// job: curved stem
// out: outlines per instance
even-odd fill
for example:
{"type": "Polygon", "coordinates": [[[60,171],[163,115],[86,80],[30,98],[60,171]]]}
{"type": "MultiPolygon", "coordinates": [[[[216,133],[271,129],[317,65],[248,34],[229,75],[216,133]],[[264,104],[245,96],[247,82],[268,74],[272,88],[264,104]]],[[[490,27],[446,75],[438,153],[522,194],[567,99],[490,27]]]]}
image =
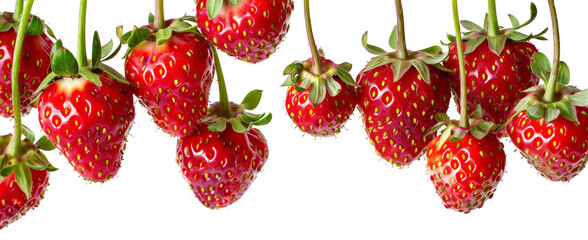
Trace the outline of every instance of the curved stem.
{"type": "Polygon", "coordinates": [[[80,68],[88,66],[88,60],[86,50],[86,18],[87,0],[80,0],[79,18],[78,33],[78,49],[77,56],[78,64],[80,68]]]}
{"type": "Polygon", "coordinates": [[[457,0],[452,0],[454,24],[456,37],[456,42],[459,61],[460,81],[460,127],[465,128],[469,128],[469,121],[467,111],[467,92],[465,67],[465,63],[462,39],[461,36],[461,30],[459,17],[457,0]]]}
{"type": "Polygon", "coordinates": [[[554,0],[548,0],[549,5],[551,14],[554,39],[554,53],[552,66],[552,70],[550,76],[543,99],[546,102],[551,102],[555,101],[555,95],[557,84],[557,78],[559,74],[560,60],[560,44],[559,27],[556,9],[555,7],[554,0]]]}
{"type": "Polygon", "coordinates": [[[320,60],[319,52],[316,45],[313,34],[311,23],[310,13],[309,6],[309,0],[304,0],[304,6],[305,20],[308,39],[310,45],[310,49],[313,57],[314,63],[315,72],[318,76],[322,74],[324,70],[322,64],[320,60]]]}
{"type": "Polygon", "coordinates": [[[153,32],[157,32],[157,31],[166,27],[165,24],[164,11],[164,7],[163,0],[156,0],[155,3],[155,12],[154,19],[153,32]]]}
{"type": "Polygon", "coordinates": [[[211,44],[210,46],[212,47],[214,58],[214,62],[218,81],[219,89],[220,104],[220,108],[219,115],[225,117],[230,118],[232,114],[231,111],[229,103],[227,90],[225,81],[221,65],[216,48],[211,44]]]}
{"type": "Polygon", "coordinates": [[[16,23],[19,20],[22,13],[24,4],[24,0],[17,0],[16,2],[15,9],[13,15],[13,19],[16,23]]]}
{"type": "Polygon", "coordinates": [[[488,32],[488,36],[493,37],[500,35],[500,29],[498,24],[495,0],[488,0],[489,19],[488,32]]]}
{"type": "Polygon", "coordinates": [[[404,23],[403,10],[401,0],[395,0],[396,4],[397,20],[397,33],[398,37],[397,46],[398,59],[404,60],[408,59],[408,53],[406,45],[405,34],[405,28],[404,23]]]}
{"type": "Polygon", "coordinates": [[[19,26],[18,33],[15,44],[15,48],[13,56],[13,63],[11,71],[11,79],[13,110],[15,124],[14,127],[14,135],[13,135],[10,143],[7,148],[7,153],[13,156],[20,156],[19,148],[20,149],[22,133],[22,125],[20,103],[19,78],[19,71],[24,39],[28,25],[28,21],[34,0],[28,0],[21,17],[21,23],[19,26]]]}

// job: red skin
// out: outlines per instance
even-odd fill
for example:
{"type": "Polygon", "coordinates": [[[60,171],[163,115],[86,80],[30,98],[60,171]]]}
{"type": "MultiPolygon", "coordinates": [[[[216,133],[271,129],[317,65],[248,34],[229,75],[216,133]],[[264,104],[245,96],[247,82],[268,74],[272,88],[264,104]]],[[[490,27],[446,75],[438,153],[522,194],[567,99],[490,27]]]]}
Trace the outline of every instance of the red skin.
{"type": "Polygon", "coordinates": [[[113,80],[106,73],[99,73],[99,77],[104,86],[100,87],[83,78],[74,80],[60,79],[47,87],[42,93],[39,100],[39,122],[48,137],[63,154],[84,179],[96,182],[103,182],[109,180],[117,174],[123,157],[123,152],[126,147],[126,139],[134,119],[135,113],[130,86],[122,84],[113,80]]]}
{"type": "Polygon", "coordinates": [[[380,156],[391,163],[400,166],[406,166],[418,158],[426,145],[434,138],[435,134],[426,135],[437,122],[435,116],[439,113],[447,111],[450,97],[450,92],[447,77],[445,73],[433,67],[429,67],[431,78],[431,84],[427,84],[424,80],[420,80],[418,71],[413,67],[405,73],[403,77],[396,82],[393,82],[393,72],[389,64],[358,74],[357,81],[360,86],[357,90],[358,108],[362,114],[365,128],[373,145],[380,156]],[[420,97],[424,97],[424,102],[420,97]]]}
{"type": "Polygon", "coordinates": [[[435,138],[427,147],[427,169],[431,180],[438,194],[444,203],[445,207],[460,212],[468,213],[473,210],[481,208],[488,199],[492,198],[498,184],[503,176],[505,167],[506,156],[503,150],[503,145],[494,135],[488,135],[481,140],[468,133],[461,141],[457,142],[446,141],[442,147],[438,150],[436,144],[440,140],[440,136],[435,138]]]}
{"type": "Polygon", "coordinates": [[[32,176],[33,184],[30,198],[27,199],[25,194],[19,187],[16,182],[14,173],[3,179],[0,177],[0,228],[1,229],[22,217],[30,210],[38,206],[48,185],[49,176],[49,172],[45,170],[37,171],[39,170],[30,169],[32,176]]]}
{"type": "Polygon", "coordinates": [[[193,33],[182,33],[174,32],[171,38],[165,43],[159,46],[153,41],[145,42],[133,49],[126,60],[125,69],[126,78],[134,88],[134,94],[152,117],[157,125],[165,132],[173,136],[182,137],[190,135],[206,114],[211,84],[214,73],[214,61],[212,49],[205,39],[193,33]]]}
{"type": "Polygon", "coordinates": [[[290,28],[289,21],[290,16],[294,7],[292,0],[240,0],[238,5],[234,6],[226,1],[217,17],[213,19],[209,18],[206,6],[208,0],[196,0],[196,17],[198,25],[202,32],[218,49],[223,51],[231,56],[235,56],[240,59],[248,62],[255,63],[265,60],[274,52],[290,28]]]}
{"type": "MultiPolygon", "coordinates": [[[[520,43],[512,41],[507,41],[505,47],[500,56],[490,51],[487,40],[478,46],[474,51],[465,56],[465,64],[467,88],[469,92],[467,96],[467,102],[468,114],[475,110],[479,104],[483,112],[483,119],[498,124],[502,124],[508,119],[509,115],[516,104],[525,94],[521,92],[530,87],[538,84],[539,80],[532,72],[530,68],[531,55],[538,50],[530,43],[520,43]]],[[[459,63],[455,43],[450,46],[449,58],[447,62],[443,63],[445,67],[453,71],[449,73],[452,88],[458,102],[460,98],[459,90],[460,88],[459,63]]],[[[463,47],[465,51],[465,48],[468,42],[464,42],[463,47]]]]}
{"type": "MultiPolygon", "coordinates": [[[[342,87],[340,93],[334,97],[327,93],[325,99],[319,104],[315,106],[311,103],[309,95],[310,91],[310,87],[300,93],[296,91],[294,85],[290,85],[287,92],[285,105],[288,114],[293,121],[301,131],[308,133],[316,137],[327,137],[336,135],[347,121],[355,109],[357,102],[354,87],[349,86],[340,80],[337,76],[332,76],[342,87]]],[[[332,61],[322,58],[323,65],[335,65],[332,61]]],[[[309,59],[310,62],[314,63],[313,59],[309,59]]]]}
{"type": "Polygon", "coordinates": [[[588,152],[588,130],[586,127],[588,124],[588,107],[576,107],[579,124],[574,123],[560,116],[555,120],[547,124],[543,118],[534,120],[529,119],[525,111],[516,115],[506,128],[511,139],[514,144],[528,161],[532,165],[546,178],[553,181],[569,181],[585,168],[588,152]]]}
{"type": "Polygon", "coordinates": [[[178,140],[177,151],[177,163],[181,167],[184,178],[189,184],[192,190],[204,206],[213,209],[224,208],[235,202],[244,194],[256,177],[268,158],[268,149],[267,142],[261,132],[254,128],[246,133],[236,133],[229,124],[224,132],[210,132],[206,125],[202,125],[198,128],[197,133],[178,140]]]}
{"type": "MultiPolygon", "coordinates": [[[[21,114],[27,114],[32,110],[34,99],[32,95],[37,89],[40,84],[50,71],[50,53],[53,43],[45,34],[40,35],[26,35],[24,39],[19,71],[19,85],[21,109],[21,114]]],[[[12,93],[12,71],[14,48],[12,44],[16,39],[17,35],[13,28],[5,32],[0,32],[0,116],[7,118],[13,118],[12,93]]]]}

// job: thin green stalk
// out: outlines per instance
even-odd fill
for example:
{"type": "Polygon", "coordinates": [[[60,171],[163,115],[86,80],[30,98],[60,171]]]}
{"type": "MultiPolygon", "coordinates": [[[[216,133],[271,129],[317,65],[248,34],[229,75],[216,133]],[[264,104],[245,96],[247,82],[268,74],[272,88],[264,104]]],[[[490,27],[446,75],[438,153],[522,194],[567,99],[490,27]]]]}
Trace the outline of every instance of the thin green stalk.
{"type": "Polygon", "coordinates": [[[15,9],[13,15],[13,19],[16,23],[19,20],[22,13],[24,4],[24,0],[17,0],[16,2],[15,9]]]}
{"type": "Polygon", "coordinates": [[[156,0],[155,3],[155,9],[154,22],[153,31],[156,32],[161,29],[165,28],[164,7],[163,0],[156,0]]]}
{"type": "Polygon", "coordinates": [[[552,66],[552,70],[550,76],[543,99],[546,102],[551,102],[555,101],[555,95],[557,84],[557,78],[559,74],[560,60],[560,44],[559,27],[556,9],[555,7],[554,0],[548,0],[549,5],[551,14],[552,22],[552,26],[554,38],[554,53],[552,66]]]}
{"type": "Polygon", "coordinates": [[[460,79],[461,86],[460,89],[460,127],[465,128],[469,128],[469,121],[467,111],[467,92],[465,67],[465,63],[461,33],[460,21],[459,17],[457,0],[452,0],[454,24],[456,37],[456,42],[459,61],[460,79]]]}
{"type": "Polygon", "coordinates": [[[214,59],[219,88],[220,106],[219,115],[224,117],[229,118],[233,115],[230,108],[227,90],[225,81],[221,65],[216,48],[215,47],[211,45],[213,52],[214,59]]]}
{"type": "Polygon", "coordinates": [[[488,6],[489,14],[488,18],[489,22],[488,29],[488,36],[493,37],[500,35],[500,29],[498,24],[495,0],[488,0],[488,6]]]}
{"type": "Polygon", "coordinates": [[[406,45],[405,34],[405,28],[404,23],[403,10],[401,0],[395,0],[396,4],[397,20],[397,33],[398,37],[397,46],[398,59],[404,60],[408,59],[408,53],[406,45]]]}
{"type": "Polygon", "coordinates": [[[11,80],[13,109],[14,119],[15,123],[14,128],[14,135],[12,136],[11,143],[8,145],[7,150],[8,154],[15,156],[20,156],[20,149],[22,133],[22,125],[20,103],[19,78],[19,71],[21,58],[24,39],[29,20],[28,21],[33,4],[35,0],[28,0],[21,17],[21,23],[18,29],[18,33],[15,44],[15,48],[13,56],[13,60],[11,80]]]}
{"type": "Polygon", "coordinates": [[[320,60],[319,52],[314,39],[311,23],[310,13],[309,6],[309,0],[304,0],[304,6],[305,20],[308,39],[310,45],[310,49],[314,60],[315,66],[314,64],[315,72],[318,76],[322,74],[324,70],[322,64],[320,60]]]}
{"type": "Polygon", "coordinates": [[[88,60],[86,50],[86,18],[87,0],[80,0],[79,20],[78,27],[78,48],[77,57],[79,67],[82,68],[88,66],[88,60]]]}

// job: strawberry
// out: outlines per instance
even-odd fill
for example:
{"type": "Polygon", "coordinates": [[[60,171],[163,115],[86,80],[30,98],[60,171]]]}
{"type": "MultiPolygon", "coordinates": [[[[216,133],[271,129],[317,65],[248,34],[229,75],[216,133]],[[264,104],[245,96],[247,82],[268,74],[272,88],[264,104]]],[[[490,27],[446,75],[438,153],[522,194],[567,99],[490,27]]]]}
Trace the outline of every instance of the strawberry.
{"type": "Polygon", "coordinates": [[[0,177],[0,196],[2,196],[0,200],[0,225],[0,229],[5,227],[25,215],[28,211],[33,209],[38,206],[45,192],[48,185],[49,176],[49,172],[45,170],[37,171],[39,170],[30,169],[33,182],[31,195],[28,199],[24,192],[18,187],[14,173],[11,174],[7,177],[0,177]]]}
{"type": "Polygon", "coordinates": [[[468,132],[462,139],[456,142],[452,141],[441,141],[442,136],[438,136],[428,144],[426,153],[428,174],[439,195],[447,208],[466,213],[481,207],[488,199],[492,198],[498,184],[503,176],[505,167],[506,156],[503,150],[503,145],[494,135],[486,135],[483,139],[478,139],[468,132]]]}
{"type": "MultiPolygon", "coordinates": [[[[129,42],[129,46],[131,49],[126,58],[125,69],[126,78],[134,87],[134,94],[148,111],[158,126],[164,131],[174,136],[181,137],[190,135],[207,113],[208,99],[214,71],[212,50],[207,40],[196,31],[172,31],[171,35],[164,39],[149,36],[157,36],[152,24],[136,30],[127,34],[128,38],[135,33],[143,30],[147,33],[142,41],[129,42]]],[[[184,23],[180,20],[176,21],[170,20],[170,28],[184,23]]],[[[168,29],[160,29],[161,33],[168,29]]],[[[122,42],[130,41],[127,39],[122,42]]]]}
{"type": "MultiPolygon", "coordinates": [[[[362,115],[366,131],[378,154],[384,159],[400,167],[408,165],[419,157],[425,146],[433,139],[434,134],[426,135],[437,122],[435,118],[437,114],[447,112],[449,101],[451,95],[446,73],[438,68],[442,68],[439,63],[444,56],[441,52],[441,48],[437,46],[419,51],[407,51],[405,47],[401,46],[397,49],[405,49],[402,53],[398,51],[386,54],[382,49],[367,44],[367,32],[363,38],[364,47],[370,52],[379,55],[373,58],[357,77],[357,82],[360,86],[357,90],[358,108],[362,115]]],[[[397,32],[396,27],[393,33],[397,32]]]]}
{"type": "MultiPolygon", "coordinates": [[[[49,54],[53,43],[42,30],[40,32],[34,33],[25,36],[24,41],[24,46],[20,63],[19,74],[19,78],[21,110],[22,114],[28,114],[34,105],[34,98],[33,93],[50,71],[50,63],[49,54]]],[[[14,23],[11,22],[13,15],[12,13],[5,12],[0,14],[0,23],[3,23],[3,29],[0,29],[0,116],[8,118],[13,117],[12,95],[11,91],[13,55],[15,48],[14,43],[17,36],[14,23]]],[[[39,21],[35,16],[33,21],[39,21]]]]}
{"type": "Polygon", "coordinates": [[[253,63],[257,63],[266,59],[273,54],[289,29],[289,20],[293,7],[293,0],[196,0],[196,16],[198,25],[204,35],[219,49],[230,55],[242,60],[253,63]]]}
{"type": "MultiPolygon", "coordinates": [[[[545,38],[541,36],[545,31],[538,35],[525,35],[516,31],[532,22],[538,13],[535,4],[531,4],[531,18],[526,22],[522,24],[511,14],[512,28],[506,29],[499,29],[495,16],[490,16],[485,24],[486,29],[466,20],[461,22],[463,26],[470,31],[465,33],[463,46],[465,53],[465,61],[468,95],[467,109],[468,114],[475,110],[478,105],[482,106],[483,119],[498,124],[505,123],[515,105],[524,95],[522,91],[538,83],[538,78],[533,75],[530,67],[531,57],[538,50],[528,40],[533,38],[545,40],[545,38]]],[[[451,86],[458,102],[462,99],[459,95],[460,84],[459,73],[459,64],[455,40],[454,38],[450,38],[453,43],[450,47],[449,58],[443,65],[451,70],[450,75],[451,86]]]]}

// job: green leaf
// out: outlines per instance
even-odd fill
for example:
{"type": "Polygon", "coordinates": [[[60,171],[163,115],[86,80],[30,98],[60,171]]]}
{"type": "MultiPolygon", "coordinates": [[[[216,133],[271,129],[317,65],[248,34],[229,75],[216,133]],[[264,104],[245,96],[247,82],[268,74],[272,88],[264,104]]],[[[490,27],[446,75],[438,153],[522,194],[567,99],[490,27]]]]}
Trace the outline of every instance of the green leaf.
{"type": "Polygon", "coordinates": [[[35,140],[35,135],[33,131],[29,128],[23,124],[22,125],[22,132],[26,139],[28,139],[32,142],[36,141],[35,140]]]}
{"type": "Polygon", "coordinates": [[[469,114],[468,118],[473,119],[482,119],[483,115],[483,111],[482,110],[481,105],[477,105],[476,109],[471,113],[469,114]]]}
{"type": "Polygon", "coordinates": [[[124,34],[120,40],[127,43],[129,48],[133,48],[137,46],[143,42],[143,41],[147,40],[151,33],[151,30],[147,28],[140,28],[134,27],[134,29],[129,33],[124,34]]]}
{"type": "Polygon", "coordinates": [[[530,119],[534,120],[542,118],[545,116],[545,105],[543,104],[535,104],[526,109],[527,111],[527,115],[530,119]]]}
{"type": "Polygon", "coordinates": [[[545,122],[548,123],[549,123],[555,120],[559,117],[560,113],[560,111],[557,107],[552,104],[549,104],[546,109],[545,116],[545,122]]]}
{"type": "Polygon", "coordinates": [[[238,0],[229,0],[229,1],[233,6],[237,6],[238,4],[238,0]]]}
{"type": "Polygon", "coordinates": [[[483,28],[476,24],[470,21],[466,20],[461,20],[460,22],[462,26],[466,29],[470,31],[477,32],[484,30],[483,28]]]}
{"type": "Polygon", "coordinates": [[[325,82],[327,90],[330,96],[334,97],[338,95],[340,93],[341,89],[341,84],[334,80],[332,76],[328,76],[325,82]]]}
{"type": "Polygon", "coordinates": [[[26,34],[29,35],[39,35],[43,33],[44,31],[44,24],[37,16],[33,16],[26,30],[26,34]]]}
{"type": "Polygon", "coordinates": [[[218,120],[208,125],[208,129],[213,132],[221,132],[225,131],[227,123],[225,120],[218,120]]]}
{"type": "Polygon", "coordinates": [[[443,53],[443,51],[441,47],[436,45],[423,49],[419,50],[419,52],[422,52],[427,53],[431,55],[438,55],[442,53],[443,53]]]}
{"type": "MultiPolygon", "coordinates": [[[[422,59],[425,63],[430,65],[434,65],[438,64],[439,66],[443,66],[439,64],[439,63],[443,62],[447,57],[449,54],[449,52],[441,52],[441,54],[437,54],[433,56],[436,56],[434,57],[427,56],[422,59]]],[[[444,68],[439,68],[442,70],[447,68],[442,67],[444,68]]]]}
{"type": "Polygon", "coordinates": [[[207,9],[208,15],[210,19],[216,18],[217,16],[220,12],[222,8],[224,0],[208,0],[207,3],[207,9]]]}
{"type": "Polygon", "coordinates": [[[264,117],[263,118],[259,120],[254,122],[253,124],[257,126],[259,126],[266,125],[270,123],[272,119],[272,114],[270,113],[264,117]]]}
{"type": "Polygon", "coordinates": [[[51,142],[47,136],[42,136],[36,143],[37,147],[42,150],[47,151],[51,151],[55,149],[56,148],[52,142],[51,142]]]}
{"type": "Polygon", "coordinates": [[[567,101],[563,100],[565,101],[560,101],[555,103],[556,107],[560,110],[560,115],[570,121],[573,122],[577,123],[578,122],[577,113],[575,107],[568,101],[567,101]]]}
{"type": "Polygon", "coordinates": [[[314,107],[318,105],[323,101],[326,96],[327,92],[324,80],[319,78],[319,79],[316,84],[312,84],[310,87],[309,94],[309,98],[314,107]]]}
{"type": "Polygon", "coordinates": [[[244,113],[239,115],[239,117],[242,121],[246,123],[253,122],[257,121],[265,117],[265,113],[263,114],[255,114],[247,112],[244,113]]]}
{"type": "Polygon", "coordinates": [[[508,14],[509,18],[510,18],[511,24],[513,28],[516,28],[520,26],[520,22],[519,21],[514,15],[510,14],[508,14]]]}
{"type": "Polygon", "coordinates": [[[79,70],[79,74],[85,78],[99,87],[103,86],[102,85],[102,81],[101,83],[99,76],[91,71],[89,68],[83,68],[79,70]]]}
{"type": "MultiPolygon", "coordinates": [[[[113,52],[108,56],[103,56],[101,60],[101,62],[104,62],[109,60],[113,58],[118,54],[121,49],[122,45],[122,41],[113,52]]],[[[105,52],[104,47],[106,47],[108,44],[104,46],[103,45],[103,55],[106,55],[104,54],[105,52]]],[[[110,49],[109,51],[106,52],[110,52],[110,49]]],[[[110,42],[112,42],[111,40],[110,42]]]]}
{"type": "Polygon", "coordinates": [[[105,58],[110,54],[112,50],[114,45],[112,40],[109,41],[109,42],[101,47],[101,55],[100,59],[104,59],[105,58]]]}
{"type": "Polygon", "coordinates": [[[76,59],[72,53],[68,50],[64,48],[60,48],[62,49],[57,50],[54,55],[51,59],[51,66],[54,73],[61,76],[72,76],[77,75],[79,70],[78,63],[76,59]]]}
{"type": "Polygon", "coordinates": [[[48,35],[54,39],[56,39],[55,34],[54,34],[52,29],[47,25],[44,24],[44,26],[48,35]]]}
{"type": "Polygon", "coordinates": [[[50,59],[53,59],[56,52],[64,47],[63,46],[63,45],[61,40],[57,40],[59,41],[56,41],[51,50],[50,55],[50,59]]]}
{"type": "Polygon", "coordinates": [[[283,75],[290,75],[298,73],[304,68],[303,64],[299,62],[294,62],[290,64],[284,69],[283,75]]]}
{"type": "Polygon", "coordinates": [[[164,28],[166,29],[161,29],[157,32],[155,34],[156,40],[158,45],[162,45],[172,36],[173,32],[174,31],[170,28],[164,28]]]}
{"type": "Polygon", "coordinates": [[[351,64],[347,62],[344,62],[340,64],[336,67],[338,67],[348,72],[350,72],[352,69],[352,64],[351,64]]]}
{"type": "Polygon", "coordinates": [[[373,58],[366,66],[363,70],[364,73],[378,67],[386,65],[396,61],[396,59],[390,57],[385,55],[381,55],[373,58]]]}
{"type": "Polygon", "coordinates": [[[485,37],[476,37],[478,38],[473,38],[467,41],[466,47],[464,53],[464,54],[468,54],[474,51],[479,45],[483,43],[486,39],[485,37]]]}
{"type": "Polygon", "coordinates": [[[428,66],[424,62],[417,60],[411,60],[411,63],[418,71],[422,80],[429,84],[430,84],[430,72],[428,66]]]}
{"type": "Polygon", "coordinates": [[[37,170],[43,170],[47,168],[50,164],[46,157],[38,152],[34,151],[30,151],[26,154],[25,158],[25,162],[28,167],[37,170]]]}
{"type": "Polygon", "coordinates": [[[531,34],[528,35],[518,32],[515,31],[509,34],[508,35],[508,39],[510,39],[514,41],[521,42],[527,41],[531,39],[534,36],[531,34]]]}
{"type": "Polygon", "coordinates": [[[25,194],[28,200],[30,197],[32,189],[33,181],[31,172],[29,168],[26,164],[16,164],[14,168],[15,179],[19,187],[25,194]]]}
{"type": "Polygon", "coordinates": [[[154,19],[155,17],[153,13],[149,13],[148,19],[148,23],[151,24],[155,23],[154,22],[154,19]]]}
{"type": "Polygon", "coordinates": [[[16,165],[10,165],[5,167],[0,170],[0,175],[3,177],[7,177],[14,172],[15,166],[16,165]]]}
{"type": "MultiPolygon", "coordinates": [[[[529,24],[536,18],[537,14],[537,8],[535,4],[531,2],[530,11],[530,17],[525,23],[521,24],[516,27],[515,28],[513,24],[514,30],[522,28],[528,25],[529,24]]],[[[512,23],[512,18],[511,21],[512,23]]]]}
{"type": "Polygon", "coordinates": [[[488,37],[487,40],[489,45],[489,49],[493,52],[498,56],[501,54],[505,46],[507,39],[506,37],[500,36],[498,37],[488,37]]]}
{"type": "Polygon", "coordinates": [[[389,45],[392,49],[396,50],[398,45],[398,38],[397,25],[395,25],[391,34],[389,38],[389,45]]]}
{"type": "Polygon", "coordinates": [[[249,123],[248,126],[244,126],[240,119],[232,119],[230,122],[234,131],[240,133],[245,133],[247,132],[252,128],[253,124],[254,123],[249,123]]]}
{"type": "Polygon", "coordinates": [[[93,36],[92,53],[92,68],[95,68],[100,62],[100,61],[102,54],[102,49],[100,40],[99,35],[97,31],[95,31],[93,36]]]}
{"type": "Polygon", "coordinates": [[[57,76],[58,75],[53,72],[52,72],[48,74],[43,80],[33,95],[37,95],[38,94],[46,88],[57,76]]]}
{"type": "Polygon", "coordinates": [[[548,82],[551,70],[551,65],[548,58],[543,53],[539,52],[538,52],[532,55],[532,57],[531,68],[534,74],[545,82],[548,82]]]}
{"type": "Polygon", "coordinates": [[[351,65],[349,63],[349,67],[346,65],[341,64],[336,67],[336,71],[335,75],[344,83],[350,86],[359,87],[359,85],[354,81],[353,77],[349,72],[348,67],[349,69],[351,65]]]}
{"type": "Polygon", "coordinates": [[[569,99],[572,104],[576,106],[585,107],[583,106],[588,106],[588,92],[587,90],[583,90],[583,91],[575,93],[575,94],[569,96],[569,99]]]}
{"type": "Polygon", "coordinates": [[[259,104],[262,96],[262,90],[253,90],[248,93],[243,100],[240,105],[245,109],[248,110],[252,110],[256,108],[259,104]]]}
{"type": "Polygon", "coordinates": [[[368,33],[367,31],[363,34],[362,39],[362,44],[365,50],[366,50],[370,53],[377,55],[386,53],[386,51],[381,48],[377,47],[378,46],[371,45],[367,43],[367,33],[368,33]]]}
{"type": "Polygon", "coordinates": [[[557,79],[559,83],[563,85],[567,85],[569,83],[570,79],[570,71],[568,66],[565,62],[561,61],[559,67],[558,75],[557,79]]]}

